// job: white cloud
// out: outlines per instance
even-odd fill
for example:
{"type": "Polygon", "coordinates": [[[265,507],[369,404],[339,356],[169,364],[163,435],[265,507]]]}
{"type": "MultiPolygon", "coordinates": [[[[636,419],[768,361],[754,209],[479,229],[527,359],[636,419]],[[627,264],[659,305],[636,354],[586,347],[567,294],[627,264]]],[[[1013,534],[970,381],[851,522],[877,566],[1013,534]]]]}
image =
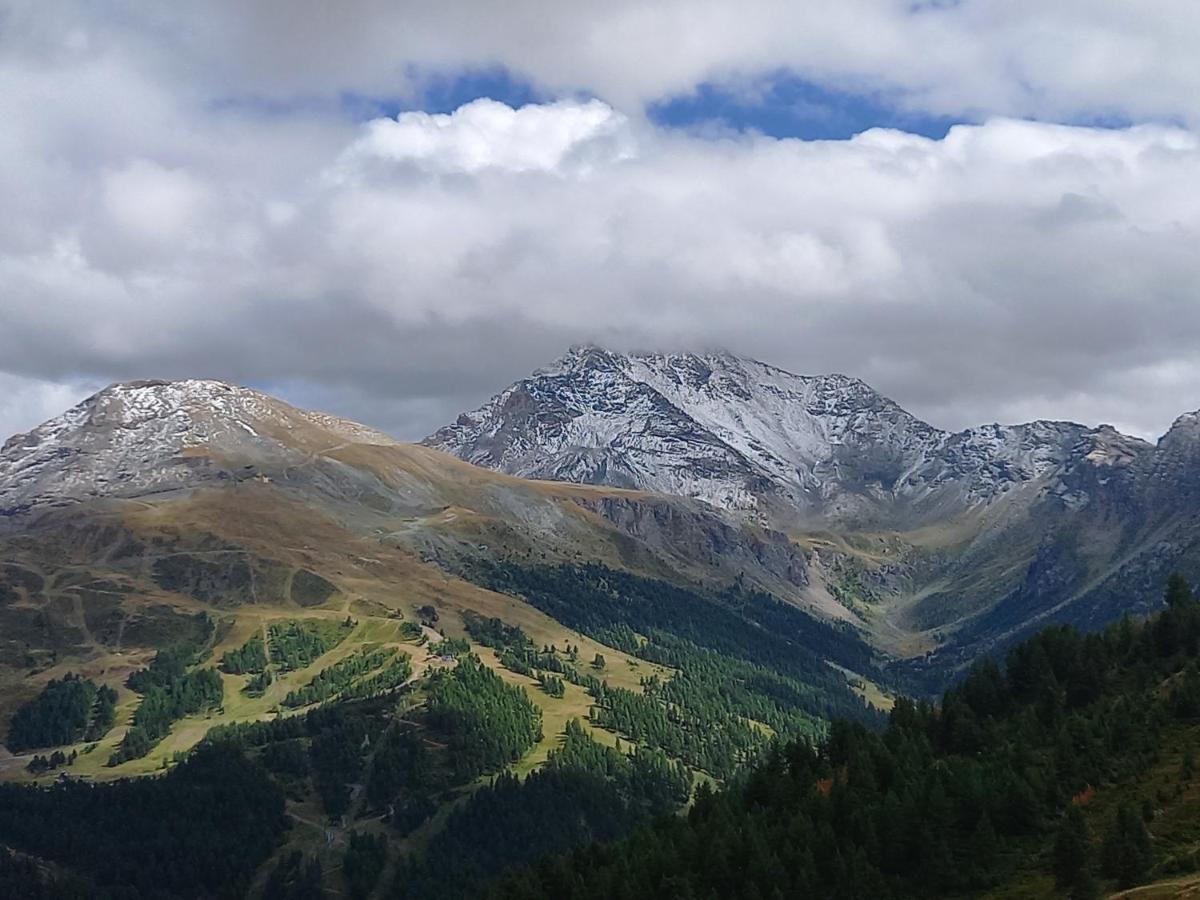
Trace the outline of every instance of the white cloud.
{"type": "Polygon", "coordinates": [[[1200,67],[1194,65],[1200,6],[1190,0],[1012,0],[1001,2],[914,3],[909,0],[841,0],[831,3],[766,0],[698,4],[689,0],[616,0],[606,3],[482,2],[434,3],[352,0],[332,6],[322,0],[218,0],[200,5],[170,4],[149,13],[143,4],[120,0],[104,5],[64,3],[18,19],[13,39],[26,51],[46,54],[93,53],[124,40],[149,61],[159,75],[186,85],[200,75],[217,94],[257,97],[337,97],[341,92],[393,96],[416,90],[419,71],[502,65],[552,91],[590,91],[631,114],[649,100],[690,91],[705,80],[741,85],[751,94],[764,74],[787,69],[831,87],[886,94],[914,109],[935,113],[1073,118],[1081,114],[1200,121],[1200,67]]]}
{"type": "Polygon", "coordinates": [[[99,385],[82,381],[73,381],[66,383],[52,383],[34,379],[29,379],[0,372],[0,446],[11,435],[25,432],[77,403],[97,390],[99,385]]]}
{"type": "MultiPolygon", "coordinates": [[[[1017,410],[1049,416],[1092,415],[1099,406],[1144,433],[1162,429],[1181,409],[1200,406],[1200,380],[1189,367],[1171,391],[1143,397],[1144,376],[1123,385],[1118,373],[1189,360],[1200,323],[1193,297],[1200,278],[1200,142],[1187,130],[1147,126],[1117,131],[1003,120],[955,128],[941,141],[878,129],[839,143],[749,137],[711,140],[636,126],[602,104],[563,102],[517,110],[478,101],[444,118],[415,115],[366,124],[326,161],[290,181],[215,193],[203,189],[223,172],[220,158],[195,157],[191,174],[138,160],[120,170],[126,228],[163,229],[175,238],[126,267],[91,230],[38,254],[0,254],[11,325],[0,337],[3,357],[34,371],[52,358],[96,371],[150,375],[202,369],[245,379],[338,381],[377,393],[411,397],[425,416],[451,417],[459,401],[543,361],[569,339],[595,338],[634,345],[729,345],[797,370],[857,373],[945,424],[960,425],[1017,410]],[[471,332],[486,340],[514,327],[526,331],[528,346],[512,355],[437,360],[471,332]],[[188,240],[201,206],[210,238],[188,240]],[[568,163],[598,141],[608,150],[586,154],[587,166],[568,163]],[[463,389],[461,369],[477,367],[468,380],[483,387],[463,389]],[[425,378],[400,377],[419,365],[430,370],[425,378]],[[433,374],[460,370],[440,387],[433,374]]],[[[79,190],[113,185],[103,170],[79,176],[79,190]]]]}
{"type": "Polygon", "coordinates": [[[365,124],[363,135],[344,153],[333,174],[342,177],[374,162],[409,163],[422,171],[437,173],[473,173],[492,168],[509,172],[554,171],[566,166],[578,170],[633,154],[626,118],[599,100],[586,103],[561,102],[515,109],[490,99],[478,99],[463,106],[451,114],[402,113],[395,119],[377,119],[365,124]]]}
{"type": "MultiPolygon", "coordinates": [[[[443,6],[380,7],[367,20],[332,7],[311,15],[289,4],[209,5],[201,20],[178,6],[163,7],[148,24],[131,10],[105,21],[89,6],[29,4],[0,26],[0,194],[0,366],[29,395],[59,400],[58,385],[136,377],[210,376],[269,384],[417,438],[577,340],[679,347],[722,344],[801,372],[841,370],[862,376],[940,426],[1035,416],[1109,420],[1149,435],[1162,431],[1179,411],[1200,407],[1200,373],[1192,362],[1200,337],[1200,148],[1195,130],[1152,125],[1110,131],[992,117],[936,140],[881,129],[845,141],[817,142],[656,130],[640,116],[637,103],[724,73],[752,83],[765,67],[799,64],[829,80],[893,89],[923,108],[1042,113],[1101,105],[1130,115],[1170,114],[1194,122],[1195,74],[1177,50],[1198,30],[1187,8],[1166,28],[1167,4],[1142,5],[1135,18],[1104,2],[1043,4],[991,6],[969,3],[915,17],[888,3],[729,7],[613,4],[598,12],[574,4],[481,6],[465,30],[447,26],[443,6]],[[355,89],[386,92],[409,85],[412,65],[508,64],[548,86],[595,91],[625,104],[564,100],[516,109],[481,100],[442,117],[411,112],[361,125],[346,119],[328,99],[355,89]],[[1115,45],[1125,54],[1109,74],[1095,54],[1115,45]]],[[[40,403],[21,401],[21,413],[0,413],[0,428],[25,427],[40,403]]]]}

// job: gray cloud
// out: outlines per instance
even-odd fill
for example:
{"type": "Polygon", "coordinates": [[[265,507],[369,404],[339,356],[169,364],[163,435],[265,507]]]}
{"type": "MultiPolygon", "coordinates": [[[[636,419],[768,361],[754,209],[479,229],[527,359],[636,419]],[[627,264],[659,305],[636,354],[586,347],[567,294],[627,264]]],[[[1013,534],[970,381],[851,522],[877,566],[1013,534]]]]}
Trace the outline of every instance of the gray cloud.
{"type": "Polygon", "coordinates": [[[766,0],[701,4],[672,0],[652,4],[623,0],[606,3],[482,2],[431,3],[352,0],[332,6],[321,0],[215,0],[202,4],[160,4],[155,10],[130,0],[96,4],[9,0],[7,52],[61,64],[76,54],[102,55],[117,48],[133,53],[156,79],[169,79],[190,97],[327,100],[345,92],[411,97],[419,88],[420,72],[501,65],[553,91],[591,91],[623,109],[692,89],[703,81],[725,81],[752,93],[764,73],[784,69],[831,86],[883,93],[914,109],[956,115],[967,113],[1064,118],[1080,114],[1180,118],[1194,123],[1200,110],[1200,72],[1193,62],[1200,10],[1191,0],[1053,0],[1010,0],[1004,3],[914,3],[910,0],[846,0],[830,4],[766,0]]]}
{"type": "MultiPolygon", "coordinates": [[[[936,141],[884,130],[829,143],[664,132],[644,121],[638,103],[723,72],[739,77],[801,57],[762,27],[784,13],[689,17],[679,54],[650,53],[631,23],[661,35],[673,7],[638,14],[618,4],[604,16],[517,4],[508,20],[491,22],[484,6],[468,24],[410,8],[403,22],[381,5],[371,17],[280,14],[271,4],[209,5],[203,19],[172,11],[149,23],[127,10],[107,23],[66,6],[14,5],[0,28],[1,191],[7,203],[0,238],[0,433],[26,428],[101,382],[138,377],[208,376],[253,383],[416,439],[580,339],[633,348],[725,346],[801,372],[843,371],[861,376],[939,426],[1051,416],[1110,422],[1141,434],[1159,434],[1179,411],[1199,407],[1200,141],[1186,127],[1084,128],[992,118],[936,141]],[[441,118],[418,113],[363,124],[347,120],[332,101],[340,91],[410,91],[413,65],[511,64],[551,89],[586,88],[623,104],[564,101],[519,110],[480,101],[441,118]],[[233,97],[289,98],[282,108],[223,102],[233,97]],[[640,68],[622,55],[646,52],[640,68]]],[[[853,29],[832,12],[780,32],[862,49],[854,74],[815,52],[810,63],[829,78],[875,78],[906,51],[923,51],[887,75],[906,100],[932,109],[1027,113],[1098,108],[1191,120],[1195,92],[1138,86],[1144,74],[1174,72],[1173,49],[1194,13],[1181,7],[1174,32],[1149,12],[1121,37],[1118,5],[1095,4],[1088,25],[1017,2],[1000,12],[1018,33],[1041,25],[1069,36],[1062,59],[1021,56],[1038,105],[988,66],[1016,52],[977,21],[977,4],[962,4],[936,19],[870,3],[853,29]],[[1129,85],[1084,91],[1090,53],[1131,40],[1156,48],[1120,63],[1129,85]]]]}

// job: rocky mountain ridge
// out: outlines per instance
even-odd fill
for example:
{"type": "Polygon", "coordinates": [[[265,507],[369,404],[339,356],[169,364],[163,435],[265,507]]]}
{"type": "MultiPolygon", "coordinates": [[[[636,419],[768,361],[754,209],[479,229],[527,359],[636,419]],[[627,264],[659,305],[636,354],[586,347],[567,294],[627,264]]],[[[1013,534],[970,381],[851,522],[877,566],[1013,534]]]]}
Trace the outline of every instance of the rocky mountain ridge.
{"type": "Polygon", "coordinates": [[[801,376],[727,353],[621,354],[590,346],[572,348],[563,358],[508,387],[482,406],[429,436],[424,443],[475,464],[520,476],[638,488],[695,497],[723,508],[766,516],[774,521],[889,526],[971,508],[1082,463],[1115,466],[1130,464],[1154,446],[1106,427],[1092,428],[1068,422],[1038,421],[1014,426],[986,425],[951,434],[923,422],[859,380],[841,375],[801,376]]]}
{"type": "MultiPolygon", "coordinates": [[[[87,531],[95,517],[188,522],[193,508],[229,511],[205,515],[206,529],[221,536],[224,515],[257,516],[266,528],[194,542],[197,547],[255,545],[254,556],[268,559],[274,541],[296,552],[320,534],[356,560],[360,547],[386,546],[451,573],[476,560],[507,558],[565,562],[591,560],[690,585],[729,585],[740,577],[820,616],[853,622],[891,656],[928,661],[933,680],[1051,620],[1095,627],[1125,612],[1148,612],[1159,602],[1159,586],[1172,570],[1200,577],[1200,413],[1183,414],[1156,446],[1116,431],[1062,422],[980,427],[953,434],[935,429],[854,378],[797,376],[727,354],[625,355],[578,347],[555,365],[534,374],[420,445],[405,444],[365,426],[296,408],[259,392],[211,381],[141,382],[112,386],[30,432],[10,439],[0,451],[0,533],[28,548],[39,521],[66,530],[80,566],[98,543],[87,531]],[[280,516],[293,522],[287,537],[269,537],[280,516]]],[[[187,540],[189,525],[172,525],[165,547],[187,540]]]]}
{"type": "MultiPolygon", "coordinates": [[[[0,534],[18,538],[45,523],[87,531],[87,523],[110,513],[154,507],[162,515],[206,496],[203,502],[263,512],[287,504],[291,515],[336,522],[339,539],[381,541],[453,571],[475,559],[536,553],[544,560],[604,559],[647,574],[687,581],[731,582],[740,575],[801,605],[807,582],[804,554],[781,533],[754,527],[689,498],[533,482],[495,473],[347,420],[298,408],[256,390],[209,380],[116,383],[25,434],[13,436],[0,449],[0,534]]],[[[846,619],[846,611],[828,603],[826,613],[846,619]]]]}

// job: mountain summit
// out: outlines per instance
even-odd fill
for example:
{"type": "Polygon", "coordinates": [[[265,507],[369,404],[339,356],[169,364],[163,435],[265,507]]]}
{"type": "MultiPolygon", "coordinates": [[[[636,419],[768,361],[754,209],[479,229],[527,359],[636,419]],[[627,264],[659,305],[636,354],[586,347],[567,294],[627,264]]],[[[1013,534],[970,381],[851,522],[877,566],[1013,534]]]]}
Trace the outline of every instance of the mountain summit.
{"type": "Polygon", "coordinates": [[[723,508],[781,516],[798,515],[801,520],[887,524],[979,505],[1089,458],[1103,445],[1105,462],[1127,464],[1152,446],[1108,429],[1092,429],[1072,423],[1043,421],[1013,426],[990,425],[951,434],[923,422],[860,380],[842,375],[802,376],[728,353],[624,354],[585,345],[500,392],[487,403],[427,438],[424,443],[473,463],[520,476],[638,488],[693,497],[723,508]]]}
{"type": "Polygon", "coordinates": [[[114,384],[27,433],[14,435],[0,449],[0,511],[20,509],[39,501],[61,502],[95,496],[130,496],[181,487],[224,475],[224,468],[213,464],[213,456],[235,459],[285,454],[299,462],[316,452],[351,442],[389,445],[398,443],[383,433],[343,419],[297,408],[255,390],[212,380],[146,381],[114,384]]]}

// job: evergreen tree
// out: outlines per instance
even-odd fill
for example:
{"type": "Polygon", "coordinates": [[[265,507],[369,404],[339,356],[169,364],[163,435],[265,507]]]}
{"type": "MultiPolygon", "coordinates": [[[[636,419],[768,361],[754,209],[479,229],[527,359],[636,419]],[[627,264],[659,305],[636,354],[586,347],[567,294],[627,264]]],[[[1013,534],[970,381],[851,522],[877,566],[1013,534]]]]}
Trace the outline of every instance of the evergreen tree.
{"type": "Polygon", "coordinates": [[[1070,887],[1069,892],[1070,900],[1098,900],[1102,896],[1099,883],[1089,868],[1084,868],[1079,871],[1074,882],[1070,887]]]}
{"type": "Polygon", "coordinates": [[[1086,823],[1081,808],[1072,804],[1061,819],[1055,839],[1053,850],[1053,868],[1056,884],[1060,889],[1066,889],[1074,886],[1079,882],[1081,874],[1088,869],[1089,839],[1086,823]]]}
{"type": "Polygon", "coordinates": [[[387,862],[387,844],[383,835],[373,835],[351,831],[348,847],[344,857],[343,869],[350,891],[350,895],[357,900],[361,900],[369,895],[378,881],[387,862]]]}
{"type": "MultiPolygon", "coordinates": [[[[15,753],[34,748],[59,746],[72,743],[83,738],[90,729],[89,722],[111,718],[107,696],[116,696],[109,688],[98,689],[104,692],[102,700],[94,682],[69,672],[60,680],[51,680],[36,698],[20,707],[10,723],[6,744],[15,753]]],[[[105,733],[111,725],[110,720],[103,729],[105,733]]]]}
{"type": "Polygon", "coordinates": [[[999,854],[999,840],[988,814],[984,812],[977,823],[970,839],[966,880],[973,886],[981,887],[990,884],[995,877],[999,854]]]}
{"type": "Polygon", "coordinates": [[[1102,861],[1104,874],[1115,879],[1121,888],[1128,888],[1143,880],[1148,872],[1153,859],[1150,837],[1141,817],[1131,805],[1121,805],[1118,810],[1105,837],[1102,848],[1102,861]]]}
{"type": "Polygon", "coordinates": [[[1188,581],[1179,573],[1174,573],[1169,577],[1165,593],[1165,600],[1168,608],[1172,610],[1186,609],[1195,603],[1195,599],[1188,581]]]}

